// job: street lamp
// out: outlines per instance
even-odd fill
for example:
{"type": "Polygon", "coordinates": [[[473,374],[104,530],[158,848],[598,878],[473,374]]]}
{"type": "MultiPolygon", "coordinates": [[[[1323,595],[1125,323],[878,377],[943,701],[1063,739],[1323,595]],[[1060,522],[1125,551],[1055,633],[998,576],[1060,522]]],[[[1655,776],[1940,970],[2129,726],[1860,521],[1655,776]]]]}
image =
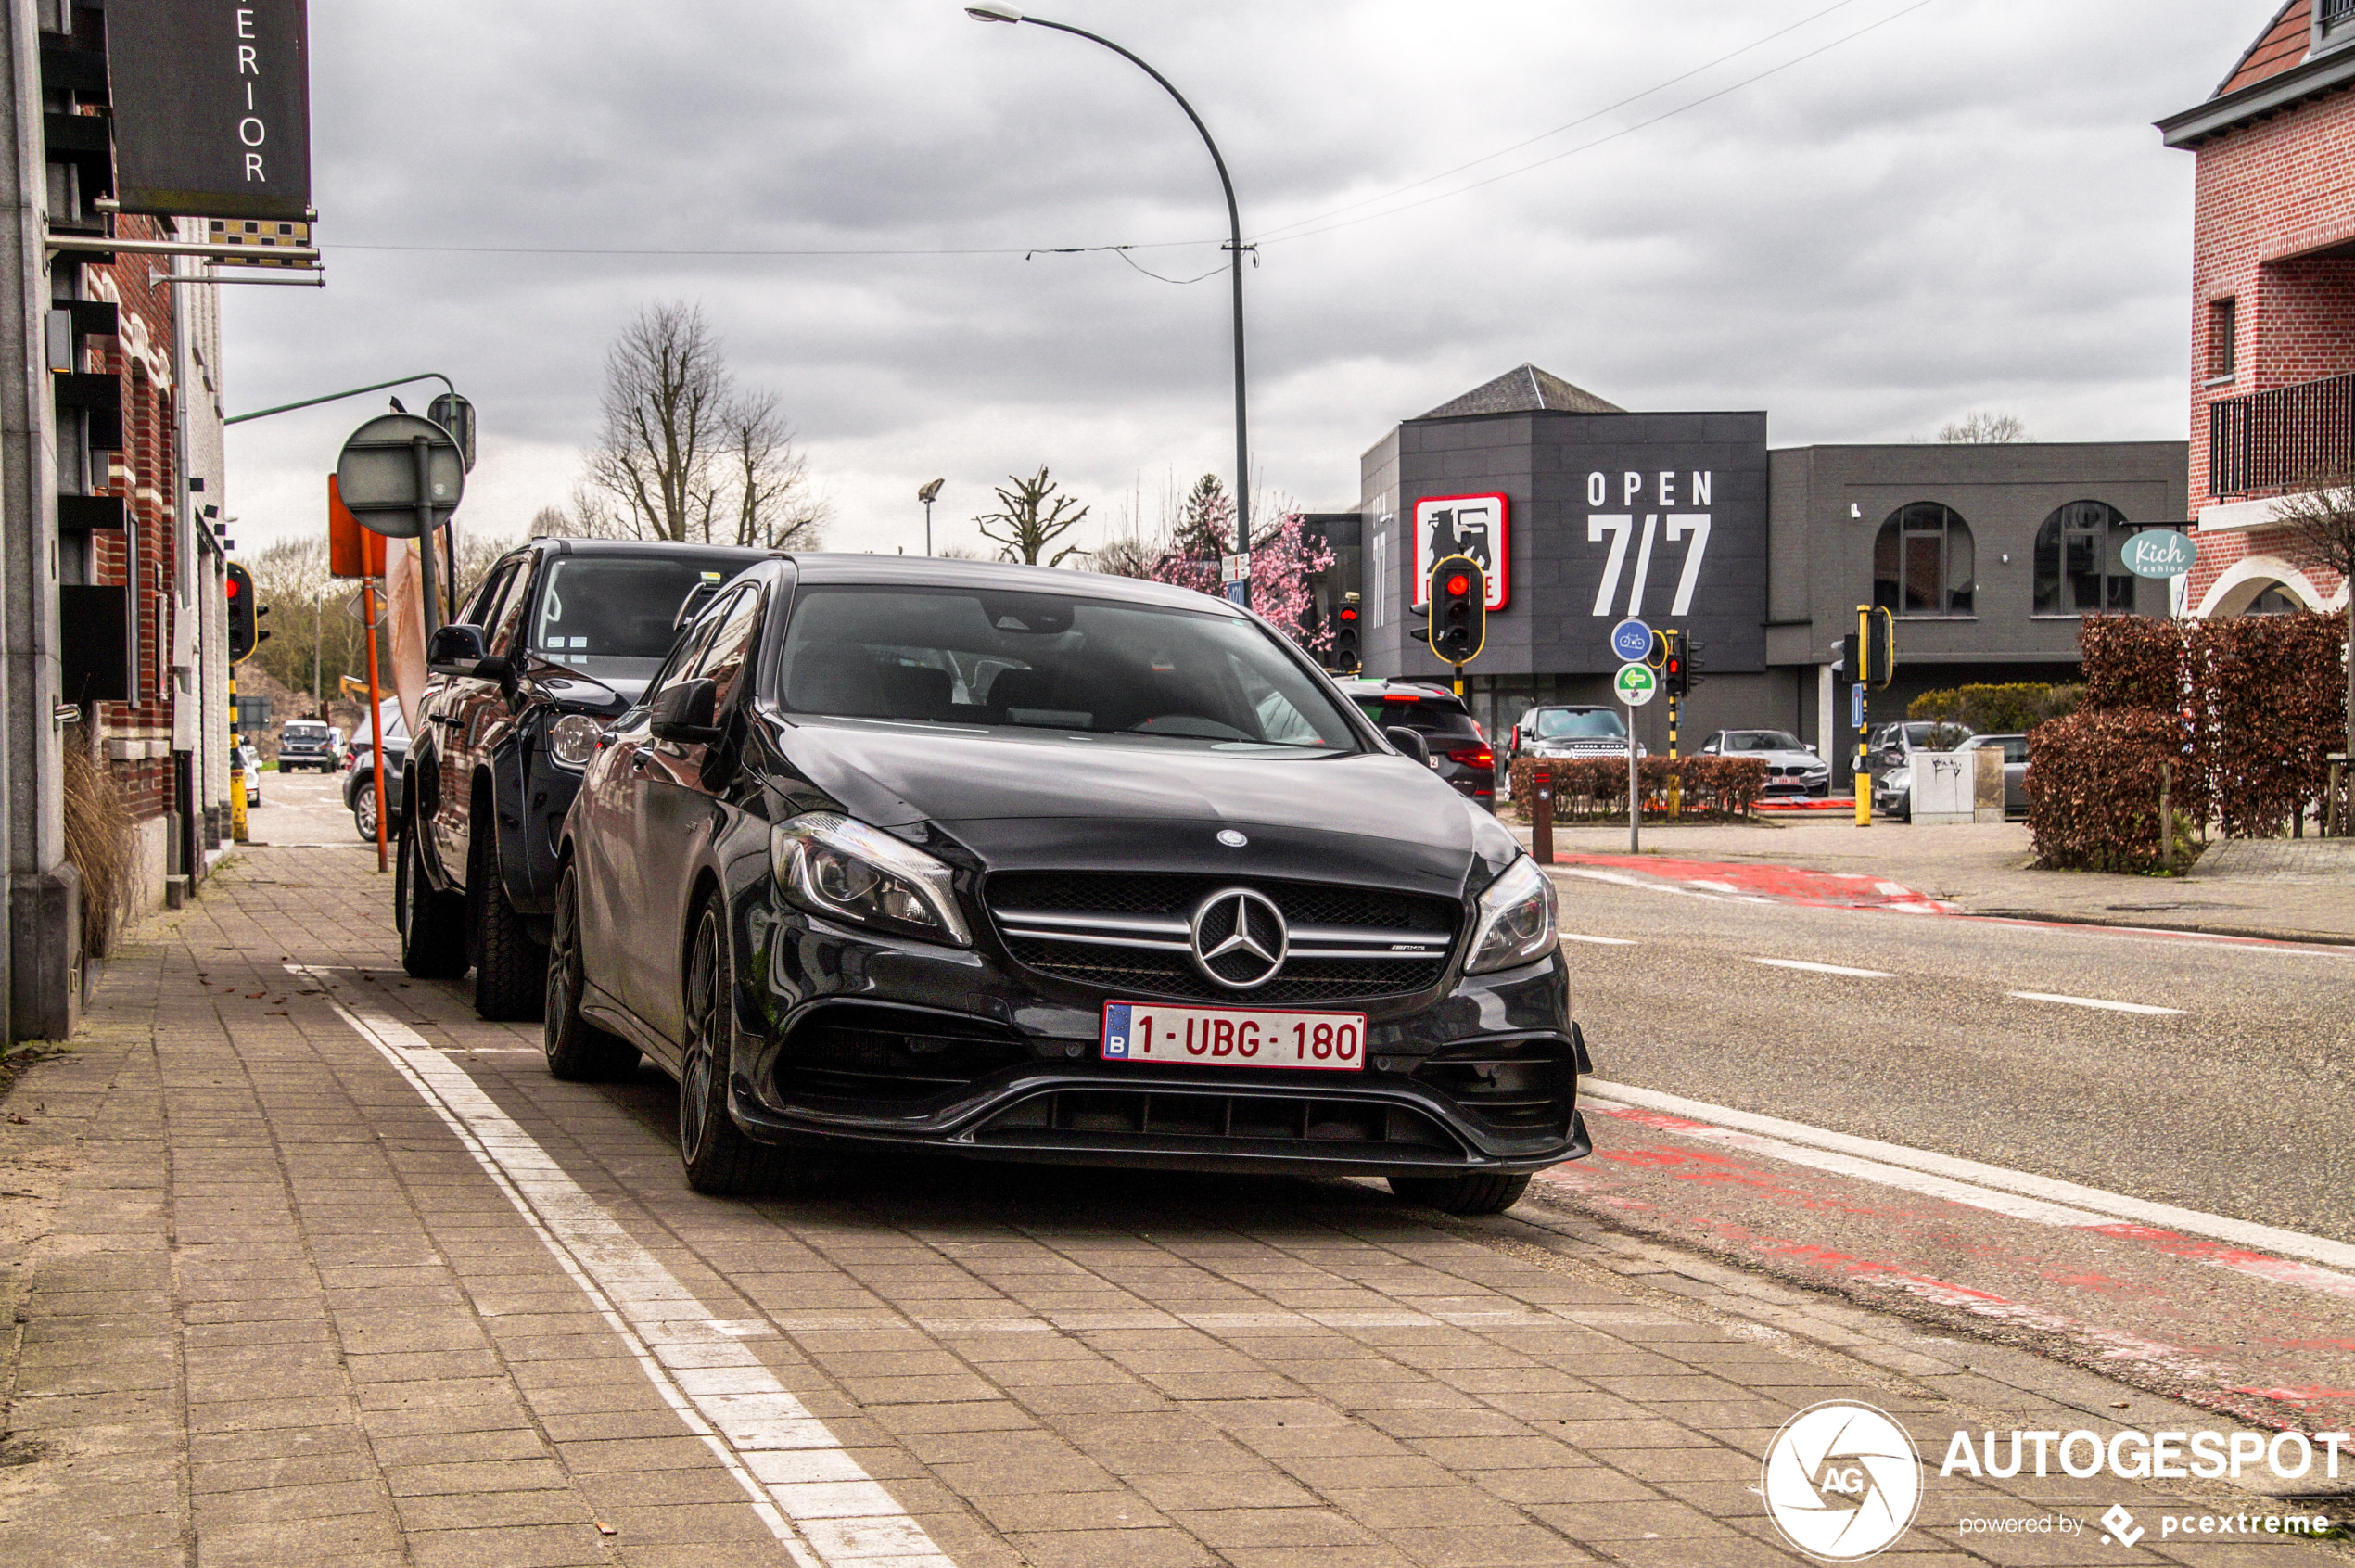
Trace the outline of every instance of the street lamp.
{"type": "MultiPolygon", "coordinates": [[[[1001,5],[984,4],[965,6],[966,15],[982,22],[1027,23],[1082,37],[1112,50],[1146,72],[1177,101],[1202,137],[1218,172],[1229,214],[1236,459],[1237,550],[1245,556],[1250,552],[1250,510],[1242,292],[1242,249],[1238,204],[1223,157],[1200,116],[1173,84],[1155,69],[1130,51],[1097,34],[1079,28],[1030,16],[1001,5]]],[[[1248,578],[1228,590],[1240,603],[1249,604],[1248,578]]]]}
{"type": "Polygon", "coordinates": [[[943,478],[935,478],[922,486],[918,492],[918,499],[924,508],[926,554],[927,557],[933,556],[932,506],[945,482],[943,478]]]}

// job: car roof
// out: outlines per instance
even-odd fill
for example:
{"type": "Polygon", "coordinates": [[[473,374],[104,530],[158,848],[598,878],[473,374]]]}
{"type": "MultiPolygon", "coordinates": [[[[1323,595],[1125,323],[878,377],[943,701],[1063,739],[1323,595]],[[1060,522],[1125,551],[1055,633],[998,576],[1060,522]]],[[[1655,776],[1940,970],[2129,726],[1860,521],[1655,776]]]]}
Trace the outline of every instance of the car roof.
{"type": "Polygon", "coordinates": [[[761,549],[690,542],[656,540],[611,540],[542,536],[528,541],[520,552],[595,556],[643,556],[724,561],[742,567],[770,558],[774,553],[761,549]]]}
{"type": "Polygon", "coordinates": [[[1462,706],[1462,701],[1452,693],[1435,684],[1406,680],[1384,680],[1364,677],[1342,677],[1336,682],[1345,694],[1355,698],[1364,696],[1421,700],[1439,700],[1462,706]]]}
{"type": "Polygon", "coordinates": [[[951,558],[836,553],[796,554],[789,555],[803,583],[958,587],[1039,593],[1151,605],[1243,618],[1246,613],[1225,600],[1182,587],[1110,574],[1074,569],[951,558]]]}

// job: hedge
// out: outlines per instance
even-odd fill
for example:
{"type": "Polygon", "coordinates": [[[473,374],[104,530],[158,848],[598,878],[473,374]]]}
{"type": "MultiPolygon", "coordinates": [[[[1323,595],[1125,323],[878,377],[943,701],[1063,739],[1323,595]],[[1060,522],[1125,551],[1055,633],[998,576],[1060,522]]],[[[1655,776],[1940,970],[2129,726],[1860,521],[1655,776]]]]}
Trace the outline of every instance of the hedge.
{"type": "Polygon", "coordinates": [[[2039,724],[2074,710],[2081,698],[2082,686],[2022,682],[2000,684],[1974,684],[1928,692],[1915,698],[1907,708],[1907,719],[1965,725],[1978,733],[2023,733],[2039,724]]]}
{"type": "MultiPolygon", "coordinates": [[[[1766,782],[1766,764],[1757,758],[1704,756],[1675,759],[1648,758],[1641,759],[1638,775],[1645,792],[1647,815],[1666,815],[1667,791],[1672,779],[1680,783],[1678,818],[1717,819],[1748,818],[1766,782]]],[[[1627,771],[1624,757],[1539,759],[1523,756],[1513,763],[1509,782],[1510,797],[1523,821],[1529,820],[1533,775],[1540,764],[1554,771],[1553,813],[1556,822],[1625,819],[1627,809],[1627,771]]]]}
{"type": "MultiPolygon", "coordinates": [[[[2164,763],[2180,760],[2181,724],[2172,715],[2150,709],[2114,708],[2081,711],[2044,722],[2029,734],[2030,760],[2026,777],[2030,829],[2042,868],[2144,873],[2160,867],[2159,804],[2164,763]]],[[[2176,769],[2177,838],[2185,838],[2196,812],[2184,810],[2183,769],[2176,769]]]]}

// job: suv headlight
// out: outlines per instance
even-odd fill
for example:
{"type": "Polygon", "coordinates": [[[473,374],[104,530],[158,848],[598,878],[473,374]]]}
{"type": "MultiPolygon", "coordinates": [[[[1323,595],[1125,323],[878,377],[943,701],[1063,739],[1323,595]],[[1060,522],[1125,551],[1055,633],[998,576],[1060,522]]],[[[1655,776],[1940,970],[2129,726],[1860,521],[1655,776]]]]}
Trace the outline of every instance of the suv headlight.
{"type": "Polygon", "coordinates": [[[557,718],[549,727],[548,734],[551,757],[560,765],[577,771],[582,769],[594,755],[603,727],[597,720],[586,714],[571,713],[557,718]]]}
{"type": "Polygon", "coordinates": [[[1555,886],[1526,854],[1496,879],[1480,898],[1479,911],[1467,973],[1480,973],[1511,967],[1535,960],[1559,946],[1555,886]]]}
{"type": "Polygon", "coordinates": [[[952,870],[942,861],[889,835],[835,813],[812,811],[774,826],[771,833],[771,871],[788,899],[805,910],[852,924],[962,947],[972,946],[970,931],[952,892],[952,870]]]}

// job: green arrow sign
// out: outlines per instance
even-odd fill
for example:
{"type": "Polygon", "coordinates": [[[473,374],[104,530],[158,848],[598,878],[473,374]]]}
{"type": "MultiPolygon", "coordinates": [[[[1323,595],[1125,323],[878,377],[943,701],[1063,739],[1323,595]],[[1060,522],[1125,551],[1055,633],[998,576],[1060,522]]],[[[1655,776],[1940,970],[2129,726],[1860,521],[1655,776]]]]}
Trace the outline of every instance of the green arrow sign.
{"type": "Polygon", "coordinates": [[[1615,677],[1615,689],[1620,702],[1630,707],[1638,707],[1648,703],[1657,693],[1658,676],[1648,666],[1638,663],[1629,663],[1621,668],[1615,677]]]}

